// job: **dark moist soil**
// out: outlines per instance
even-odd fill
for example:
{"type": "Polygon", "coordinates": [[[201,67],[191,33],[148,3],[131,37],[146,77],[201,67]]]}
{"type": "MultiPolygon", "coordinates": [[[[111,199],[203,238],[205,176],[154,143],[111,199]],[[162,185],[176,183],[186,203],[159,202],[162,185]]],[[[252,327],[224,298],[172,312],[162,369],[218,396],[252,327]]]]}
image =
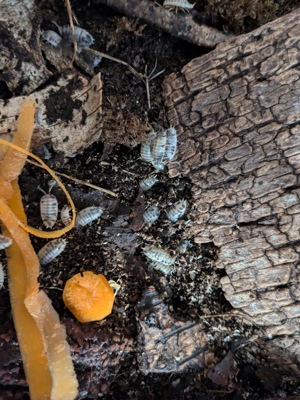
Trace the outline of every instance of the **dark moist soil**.
{"type": "MultiPolygon", "coordinates": [[[[223,297],[219,281],[223,273],[214,267],[218,249],[209,244],[200,246],[193,244],[193,238],[186,236],[186,227],[190,224],[188,211],[192,206],[189,180],[185,178],[169,179],[167,171],[158,173],[159,183],[143,194],[139,188],[139,182],[153,172],[153,168],[140,160],[139,146],[130,146],[137,138],[115,138],[109,130],[103,132],[103,141],[95,144],[74,158],[66,160],[53,152],[47,164],[56,170],[115,192],[116,198],[95,190],[63,179],[78,210],[94,205],[103,207],[104,212],[100,219],[80,229],[74,229],[66,235],[68,243],[64,252],[50,264],[41,268],[40,285],[46,291],[66,328],[76,372],[80,385],[79,399],[233,399],[259,399],[297,393],[297,385],[291,380],[276,375],[276,371],[270,367],[264,352],[264,343],[247,344],[259,331],[232,317],[226,317],[232,308],[223,297]],[[148,287],[154,287],[174,321],[203,321],[203,316],[226,315],[205,320],[205,331],[209,339],[207,348],[214,356],[204,369],[191,362],[182,373],[150,373],[146,375],[141,371],[138,356],[143,357],[144,345],[139,339],[142,315],[140,305],[148,287]],[[88,270],[102,274],[120,285],[112,314],[102,322],[80,324],[64,306],[62,292],[65,282],[75,274],[88,270]],[[172,275],[166,276],[150,268],[143,254],[142,247],[147,244],[163,247],[178,257],[172,275]],[[178,199],[186,199],[189,205],[186,215],[176,223],[169,222],[164,211],[178,199]],[[206,377],[207,371],[224,358],[235,360],[220,369],[220,375],[230,376],[228,385],[216,385],[206,377]],[[141,213],[151,204],[158,204],[161,210],[160,220],[150,226],[144,226],[141,213]]],[[[127,108],[140,119],[154,125],[168,127],[163,104],[161,84],[166,74],[179,71],[184,64],[207,51],[188,44],[155,29],[129,19],[101,5],[73,2],[73,8],[83,27],[93,34],[96,40],[94,48],[126,61],[140,71],[165,69],[165,73],[150,83],[151,109],[147,110],[146,88],[125,67],[104,59],[94,73],[101,71],[104,82],[103,109],[108,105],[108,99],[116,98],[118,105],[124,100],[127,108]]],[[[25,399],[29,398],[12,321],[7,282],[0,295],[0,310],[1,316],[0,337],[3,348],[0,359],[8,372],[1,377],[0,399],[25,399]]],[[[38,203],[43,194],[38,188],[39,184],[46,192],[49,176],[28,164],[20,179],[29,224],[42,229],[38,203]]],[[[41,2],[42,25],[46,28],[52,18],[61,24],[67,23],[66,11],[60,2],[41,2]]],[[[58,186],[51,191],[58,198],[60,210],[65,203],[65,199],[58,186]]],[[[32,238],[34,247],[37,251],[48,241],[32,238]]],[[[55,228],[62,226],[59,221],[55,228]]]]}

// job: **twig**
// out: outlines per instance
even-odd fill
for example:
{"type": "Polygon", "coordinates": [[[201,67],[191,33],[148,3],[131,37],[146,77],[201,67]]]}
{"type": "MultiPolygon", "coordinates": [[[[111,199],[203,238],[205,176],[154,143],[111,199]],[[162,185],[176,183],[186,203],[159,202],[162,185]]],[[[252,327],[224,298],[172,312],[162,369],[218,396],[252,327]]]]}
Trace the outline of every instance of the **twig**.
{"type": "Polygon", "coordinates": [[[142,20],[151,25],[154,25],[166,31],[172,35],[199,46],[211,48],[233,36],[224,33],[214,28],[201,24],[196,23],[191,15],[176,14],[166,9],[165,8],[147,0],[100,0],[100,2],[105,4],[110,7],[115,9],[131,18],[137,18],[142,20]]]}
{"type": "MultiPolygon", "coordinates": [[[[70,176],[63,173],[60,173],[56,171],[54,171],[56,175],[62,176],[79,184],[84,185],[103,192],[110,195],[114,197],[118,197],[118,195],[114,192],[109,190],[95,185],[70,176]]],[[[27,158],[27,162],[28,162],[36,166],[40,167],[42,166],[37,163],[27,158]]]]}
{"type": "Polygon", "coordinates": [[[76,56],[78,47],[77,45],[77,41],[76,37],[75,32],[73,21],[71,5],[69,0],[65,0],[66,2],[66,6],[68,14],[70,27],[71,27],[72,36],[74,47],[74,49],[71,63],[73,64],[74,61],[76,56]]]}

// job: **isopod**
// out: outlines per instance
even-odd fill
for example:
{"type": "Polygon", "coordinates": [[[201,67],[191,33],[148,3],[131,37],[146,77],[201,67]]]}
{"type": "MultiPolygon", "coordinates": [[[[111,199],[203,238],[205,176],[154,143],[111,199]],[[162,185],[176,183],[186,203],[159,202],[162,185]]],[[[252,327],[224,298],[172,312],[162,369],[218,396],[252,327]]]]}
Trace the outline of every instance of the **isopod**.
{"type": "Polygon", "coordinates": [[[58,238],[60,239],[55,239],[49,242],[44,246],[42,247],[38,253],[38,257],[41,265],[45,265],[49,263],[60,254],[62,253],[65,248],[67,243],[67,239],[58,238]]]}
{"type": "Polygon", "coordinates": [[[152,156],[155,161],[163,161],[165,153],[167,139],[167,135],[165,131],[157,134],[157,135],[154,139],[151,144],[151,148],[152,156]]]}
{"type": "Polygon", "coordinates": [[[46,228],[52,228],[55,224],[57,220],[58,212],[58,202],[55,196],[52,194],[50,192],[56,183],[53,179],[48,182],[49,190],[48,194],[47,195],[40,187],[39,189],[44,193],[45,193],[42,197],[40,201],[40,210],[41,218],[46,228]]]}
{"type": "Polygon", "coordinates": [[[92,206],[86,208],[82,210],[77,214],[76,219],[75,225],[76,227],[80,226],[84,226],[97,219],[102,215],[103,211],[104,210],[100,207],[92,206]]]}
{"type": "Polygon", "coordinates": [[[1,234],[0,235],[0,250],[2,250],[8,247],[12,244],[12,239],[1,234]]]}
{"type": "Polygon", "coordinates": [[[150,264],[152,268],[163,273],[163,274],[168,275],[172,273],[174,269],[173,266],[169,265],[167,265],[157,262],[151,262],[151,264],[150,264]]]}
{"type": "Polygon", "coordinates": [[[144,191],[146,191],[152,188],[157,181],[158,181],[156,175],[152,175],[147,178],[143,179],[139,184],[140,188],[144,191]]]}
{"type": "Polygon", "coordinates": [[[154,132],[150,132],[147,138],[146,142],[141,144],[140,154],[142,159],[147,162],[152,162],[153,160],[151,149],[151,143],[156,136],[156,133],[154,132]]]}
{"type": "MultiPolygon", "coordinates": [[[[77,49],[79,54],[83,48],[87,48],[91,46],[94,42],[94,38],[93,37],[89,32],[84,29],[77,26],[74,26],[74,31],[77,43],[78,49],[77,49]]],[[[73,41],[73,37],[72,30],[70,26],[71,25],[65,25],[61,27],[57,24],[55,22],[55,24],[58,28],[59,31],[63,38],[72,43],[73,41]]]]}
{"type": "Polygon", "coordinates": [[[68,204],[65,204],[60,213],[60,217],[62,222],[65,226],[67,226],[69,225],[71,221],[70,212],[70,208],[68,204]]]}
{"type": "Polygon", "coordinates": [[[152,205],[144,212],[143,217],[145,223],[147,224],[151,224],[157,220],[159,218],[160,212],[157,206],[156,205],[152,205]]]}
{"type": "Polygon", "coordinates": [[[62,38],[59,34],[54,31],[50,30],[45,30],[47,31],[42,31],[41,34],[42,40],[43,40],[55,47],[57,47],[60,45],[62,38]]]}
{"type": "Polygon", "coordinates": [[[177,148],[177,133],[175,128],[174,127],[170,127],[167,131],[167,137],[165,155],[165,159],[166,161],[170,161],[174,158],[177,148]]]}
{"type": "Polygon", "coordinates": [[[187,201],[185,200],[180,200],[173,205],[167,213],[167,218],[173,222],[177,222],[176,221],[183,216],[186,210],[187,205],[187,201]]]}
{"type": "Polygon", "coordinates": [[[165,165],[164,163],[159,161],[153,160],[152,163],[153,167],[157,170],[162,171],[165,169],[165,165]]]}
{"type": "Polygon", "coordinates": [[[151,260],[162,264],[165,265],[170,265],[174,264],[175,260],[175,257],[172,257],[169,252],[160,248],[153,246],[145,246],[143,249],[145,256],[151,260]]]}
{"type": "Polygon", "coordinates": [[[175,9],[176,11],[178,10],[187,11],[193,9],[194,6],[195,5],[190,3],[186,0],[165,0],[163,4],[164,7],[171,10],[175,9]]]}
{"type": "Polygon", "coordinates": [[[4,286],[5,274],[4,268],[1,262],[0,264],[0,288],[1,290],[4,286]]]}

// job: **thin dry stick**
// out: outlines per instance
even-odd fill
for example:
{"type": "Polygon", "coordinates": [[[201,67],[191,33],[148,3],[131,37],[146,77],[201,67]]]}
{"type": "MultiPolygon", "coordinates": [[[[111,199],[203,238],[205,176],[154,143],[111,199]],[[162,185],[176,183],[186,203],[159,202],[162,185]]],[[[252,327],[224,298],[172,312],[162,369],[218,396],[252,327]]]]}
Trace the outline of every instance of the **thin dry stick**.
{"type": "MultiPolygon", "coordinates": [[[[70,176],[63,173],[61,173],[54,171],[56,175],[62,176],[79,184],[84,185],[103,192],[110,195],[114,197],[118,197],[118,195],[114,192],[109,190],[95,185],[70,176]]],[[[34,161],[27,158],[27,162],[28,162],[36,166],[43,168],[42,166],[34,161]]]]}
{"type": "Polygon", "coordinates": [[[68,14],[70,26],[71,28],[72,36],[74,47],[73,55],[72,59],[72,63],[74,62],[77,52],[78,47],[77,45],[77,41],[76,37],[75,32],[73,21],[71,5],[69,0],[66,0],[66,6],[68,14]]]}
{"type": "Polygon", "coordinates": [[[150,92],[149,86],[149,82],[153,80],[163,73],[166,70],[164,69],[160,71],[154,75],[153,74],[156,68],[157,62],[155,64],[155,68],[151,71],[150,75],[146,75],[147,70],[146,69],[145,74],[141,74],[137,71],[128,63],[122,60],[101,52],[98,52],[100,56],[121,64],[127,66],[132,73],[134,75],[145,84],[146,88],[146,90],[148,109],[152,108],[151,107],[150,92]]]}

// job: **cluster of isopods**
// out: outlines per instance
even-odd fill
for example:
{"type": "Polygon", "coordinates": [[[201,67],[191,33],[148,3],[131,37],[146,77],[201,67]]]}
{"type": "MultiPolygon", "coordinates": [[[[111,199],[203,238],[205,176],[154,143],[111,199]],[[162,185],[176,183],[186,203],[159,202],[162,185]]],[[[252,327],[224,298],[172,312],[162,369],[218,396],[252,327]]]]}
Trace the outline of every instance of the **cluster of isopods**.
{"type": "MultiPolygon", "coordinates": [[[[3,235],[4,234],[0,234],[0,250],[3,250],[10,246],[12,243],[12,239],[3,235]]],[[[0,289],[4,286],[5,274],[4,268],[1,262],[0,265],[0,289]]]]}
{"type": "MultiPolygon", "coordinates": [[[[46,228],[53,228],[57,221],[58,215],[58,200],[54,195],[50,193],[56,182],[52,180],[48,181],[49,191],[47,194],[40,188],[44,193],[40,201],[40,213],[42,221],[46,228]]],[[[67,240],[62,238],[55,239],[47,243],[38,253],[38,257],[41,265],[46,265],[63,252],[67,244],[67,240]]],[[[97,219],[102,215],[103,211],[102,207],[91,206],[80,211],[76,216],[75,227],[82,227],[97,219]]],[[[71,221],[69,205],[65,204],[60,213],[60,219],[65,226],[69,225],[71,221]]]]}
{"type": "MultiPolygon", "coordinates": [[[[59,26],[56,22],[52,21],[57,27],[59,34],[52,30],[41,31],[41,38],[46,42],[55,47],[59,47],[63,41],[70,44],[73,43],[73,37],[72,30],[70,25],[59,26]]],[[[77,50],[79,54],[83,48],[89,48],[94,42],[94,38],[89,32],[82,28],[74,25],[74,31],[77,44],[77,50]]]]}
{"type": "Polygon", "coordinates": [[[192,4],[190,3],[186,0],[164,0],[163,7],[164,7],[170,10],[175,10],[177,13],[177,10],[185,11],[189,11],[193,9],[195,4],[192,4]]]}
{"type": "MultiPolygon", "coordinates": [[[[166,130],[157,133],[151,132],[148,136],[146,142],[141,145],[140,153],[142,160],[149,162],[158,170],[163,170],[166,163],[174,158],[177,148],[177,133],[175,128],[171,127],[166,130]]],[[[175,257],[172,257],[168,251],[154,246],[146,246],[143,250],[144,254],[150,262],[151,267],[167,275],[173,271],[173,265],[175,261],[175,257]]],[[[187,201],[182,199],[173,204],[166,212],[166,215],[169,220],[175,223],[185,214],[187,207],[187,201]]],[[[151,204],[146,210],[143,215],[144,224],[150,225],[157,221],[161,213],[158,204],[151,204]]],[[[141,190],[146,191],[152,188],[158,181],[157,175],[153,174],[141,181],[139,185],[141,190]]]]}

